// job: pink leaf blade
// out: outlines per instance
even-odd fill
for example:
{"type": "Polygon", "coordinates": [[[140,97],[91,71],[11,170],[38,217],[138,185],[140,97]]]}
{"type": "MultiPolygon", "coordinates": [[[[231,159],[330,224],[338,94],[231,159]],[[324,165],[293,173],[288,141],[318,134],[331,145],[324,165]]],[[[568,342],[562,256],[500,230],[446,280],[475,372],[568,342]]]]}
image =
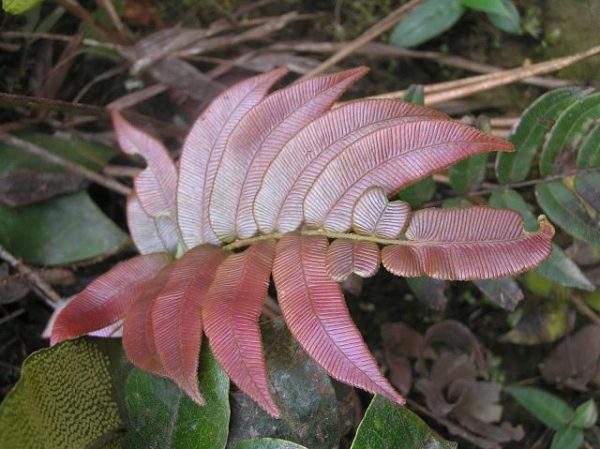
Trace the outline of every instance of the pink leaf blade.
{"type": "Polygon", "coordinates": [[[484,207],[450,209],[427,209],[416,212],[413,217],[406,233],[407,239],[400,244],[386,246],[382,251],[382,262],[386,269],[395,275],[409,277],[425,275],[440,279],[459,280],[494,278],[517,274],[538,265],[550,254],[552,237],[554,233],[553,226],[542,217],[538,231],[530,233],[523,231],[521,216],[514,211],[484,207]]]}
{"type": "Polygon", "coordinates": [[[354,142],[382,128],[397,126],[401,123],[436,119],[440,120],[449,119],[445,115],[434,110],[396,101],[386,100],[361,100],[351,102],[330,111],[309,124],[287,143],[271,161],[254,204],[254,215],[262,233],[270,233],[275,231],[288,232],[298,229],[303,219],[303,200],[320,172],[326,167],[329,161],[354,142]]]}
{"type": "Polygon", "coordinates": [[[195,122],[184,143],[180,163],[180,175],[177,196],[178,220],[185,243],[190,248],[202,243],[219,244],[219,240],[210,226],[208,215],[209,200],[215,175],[221,163],[226,144],[234,128],[248,111],[261,101],[272,85],[287,73],[286,69],[282,68],[242,81],[223,93],[212,102],[195,122]]]}
{"type": "Polygon", "coordinates": [[[410,212],[410,208],[408,204],[402,201],[397,201],[389,202],[385,190],[378,186],[367,189],[359,198],[352,212],[352,229],[359,234],[377,236],[382,238],[393,239],[397,238],[403,231],[408,221],[410,212]]]}
{"type": "Polygon", "coordinates": [[[273,416],[277,417],[281,414],[270,394],[258,321],[267,292],[276,242],[268,240],[255,243],[243,252],[231,255],[219,267],[213,283],[205,299],[202,314],[206,331],[213,354],[235,384],[273,416]]]}
{"type": "Polygon", "coordinates": [[[471,155],[489,151],[512,151],[512,145],[504,140],[484,134],[473,128],[460,123],[446,120],[429,120],[427,121],[405,123],[391,128],[384,128],[357,141],[329,162],[326,168],[321,171],[304,200],[304,217],[308,225],[332,231],[345,232],[351,227],[351,212],[356,202],[365,190],[373,186],[380,186],[390,195],[420,179],[471,155]]]}
{"type": "Polygon", "coordinates": [[[162,269],[173,260],[168,253],[155,253],[136,257],[120,263],[103,275],[92,282],[63,308],[57,317],[51,333],[51,345],[67,339],[75,338],[104,328],[122,319],[132,302],[142,290],[145,282],[151,279],[162,269]]]}
{"type": "Polygon", "coordinates": [[[127,199],[126,211],[128,227],[133,241],[140,254],[148,254],[158,252],[168,252],[175,253],[177,249],[178,240],[176,231],[174,231],[171,220],[166,217],[151,218],[142,207],[134,192],[127,199]]]}
{"type": "Polygon", "coordinates": [[[277,246],[273,274],[281,310],[291,332],[307,353],[324,368],[333,377],[343,382],[386,397],[400,404],[404,404],[404,399],[399,395],[381,374],[361,335],[352,322],[339,285],[327,276],[325,259],[328,243],[326,237],[308,237],[293,235],[287,235],[280,240],[277,246]]]}
{"type": "Polygon", "coordinates": [[[380,253],[378,245],[374,242],[353,240],[340,238],[333,241],[328,247],[326,264],[329,277],[336,282],[342,282],[348,278],[353,273],[364,278],[373,276],[377,273],[380,263],[380,253]]]}
{"type": "Polygon", "coordinates": [[[366,73],[366,68],[357,68],[333,74],[320,76],[282,89],[271,94],[248,112],[232,132],[214,183],[214,190],[211,197],[210,210],[211,225],[221,240],[231,240],[237,237],[248,238],[255,234],[258,228],[253,215],[253,202],[270,161],[285,143],[309,123],[323,114],[354,81],[366,73]]]}
{"type": "Polygon", "coordinates": [[[165,286],[152,305],[152,322],[157,355],[168,376],[193,400],[200,405],[206,403],[198,388],[197,374],[202,335],[202,303],[214,277],[216,270],[227,254],[215,246],[203,245],[190,250],[174,263],[172,272],[165,286]]]}

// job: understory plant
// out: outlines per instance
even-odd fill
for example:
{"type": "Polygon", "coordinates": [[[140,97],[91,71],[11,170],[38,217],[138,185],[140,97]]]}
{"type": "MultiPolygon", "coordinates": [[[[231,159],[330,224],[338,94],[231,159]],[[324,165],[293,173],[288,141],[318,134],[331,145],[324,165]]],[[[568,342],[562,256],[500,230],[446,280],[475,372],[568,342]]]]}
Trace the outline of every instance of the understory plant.
{"type": "Polygon", "coordinates": [[[141,255],[121,263],[93,282],[62,309],[50,335],[52,344],[87,334],[110,335],[122,325],[124,349],[130,361],[143,370],[171,379],[198,404],[206,402],[198,388],[197,373],[202,334],[206,334],[213,354],[233,382],[274,417],[281,413],[269,389],[258,321],[272,275],[281,312],[290,331],[308,355],[336,379],[403,404],[404,400],[383,377],[347,310],[339,283],[353,274],[368,278],[376,273],[381,265],[397,276],[428,276],[440,279],[480,279],[512,275],[536,266],[550,254],[553,226],[542,216],[535,231],[524,231],[521,215],[511,210],[480,207],[411,211],[407,203],[392,198],[407,186],[474,154],[513,150],[510,143],[453,120],[438,111],[398,101],[374,99],[335,104],[342,93],[368,70],[361,67],[310,79],[268,94],[269,89],[287,73],[282,68],[242,81],[217,97],[194,123],[184,143],[178,167],[158,140],[131,125],[117,112],[113,112],[113,123],[121,150],[129,154],[140,154],[148,165],[134,180],[134,192],[127,201],[129,230],[141,255]]]}

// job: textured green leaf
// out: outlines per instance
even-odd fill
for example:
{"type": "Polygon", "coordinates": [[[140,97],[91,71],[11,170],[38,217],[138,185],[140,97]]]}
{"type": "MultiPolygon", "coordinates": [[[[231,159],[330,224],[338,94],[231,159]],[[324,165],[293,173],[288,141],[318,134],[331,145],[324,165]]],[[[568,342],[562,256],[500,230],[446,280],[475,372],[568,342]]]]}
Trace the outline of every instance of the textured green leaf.
{"type": "Polygon", "coordinates": [[[508,16],[508,11],[503,1],[501,0],[461,0],[461,3],[466,7],[483,12],[496,14],[504,16],[508,16]]]}
{"type": "MultiPolygon", "coordinates": [[[[550,256],[541,264],[537,267],[535,271],[542,276],[557,284],[567,287],[577,288],[590,291],[594,290],[594,286],[587,278],[578,267],[564,252],[558,245],[553,244],[550,256]]],[[[534,231],[537,227],[537,220],[530,207],[521,196],[520,194],[513,190],[509,189],[493,192],[490,197],[490,205],[501,208],[510,208],[520,213],[524,220],[524,226],[527,231],[534,231]]]]}
{"type": "Polygon", "coordinates": [[[281,412],[281,419],[276,419],[270,416],[253,401],[239,391],[232,393],[232,415],[228,448],[233,448],[238,441],[260,437],[279,438],[301,444],[311,449],[328,449],[338,446],[341,435],[336,394],[331,381],[324,370],[308,357],[291,337],[282,321],[268,321],[261,328],[264,344],[268,375],[274,398],[281,412]]]}
{"type": "Polygon", "coordinates": [[[200,389],[207,402],[206,406],[199,406],[191,400],[173,383],[169,380],[155,376],[135,368],[129,373],[125,386],[125,403],[129,433],[127,437],[128,448],[192,449],[223,449],[227,442],[230,413],[229,400],[229,379],[213,357],[206,343],[201,351],[199,377],[200,389]]]}
{"type": "Polygon", "coordinates": [[[461,161],[452,166],[449,170],[449,178],[450,184],[454,191],[459,195],[464,195],[479,185],[484,178],[489,153],[483,153],[472,156],[461,161]]]}
{"type": "Polygon", "coordinates": [[[529,173],[537,151],[543,147],[545,134],[549,131],[557,118],[566,108],[589,91],[579,88],[569,87],[554,90],[541,96],[525,110],[515,130],[509,139],[515,147],[515,151],[511,153],[499,152],[496,159],[496,171],[499,182],[503,184],[522,181],[526,179],[529,173]]]}
{"type": "Polygon", "coordinates": [[[532,387],[509,387],[504,390],[514,398],[517,402],[548,427],[557,430],[564,428],[573,418],[574,412],[572,408],[560,398],[543,390],[532,387]]]}
{"type": "Polygon", "coordinates": [[[571,427],[566,427],[556,432],[553,438],[549,449],[580,449],[582,445],[584,438],[583,432],[579,429],[571,427]]]}
{"type": "Polygon", "coordinates": [[[489,13],[487,15],[490,21],[494,26],[503,31],[514,34],[522,34],[521,23],[521,19],[519,11],[512,0],[502,0],[504,6],[508,15],[489,13]]]}
{"type": "Polygon", "coordinates": [[[585,168],[600,167],[600,125],[597,125],[588,135],[583,142],[578,152],[576,164],[577,168],[585,168]]]}
{"type": "Polygon", "coordinates": [[[259,438],[257,439],[240,441],[238,444],[236,444],[234,449],[307,449],[305,447],[289,441],[279,439],[269,438],[259,438]]]}
{"type": "Polygon", "coordinates": [[[2,7],[5,12],[16,15],[18,14],[22,14],[32,9],[40,4],[44,0],[2,0],[2,7]]]}
{"type": "Polygon", "coordinates": [[[453,26],[460,18],[464,12],[464,8],[461,4],[460,0],[426,0],[420,7],[412,12],[402,19],[394,29],[391,35],[390,42],[392,46],[403,48],[409,48],[417,46],[441,34],[453,26]]]}
{"type": "Polygon", "coordinates": [[[595,244],[600,244],[600,220],[596,217],[590,215],[590,211],[574,193],[573,193],[561,180],[536,185],[535,191],[539,205],[552,221],[573,237],[595,244]]]}
{"type": "Polygon", "coordinates": [[[547,176],[559,172],[562,165],[569,165],[568,153],[573,153],[572,159],[575,160],[577,151],[582,141],[589,132],[592,131],[597,122],[600,117],[600,93],[594,93],[578,100],[566,109],[561,114],[552,128],[544,145],[541,156],[539,166],[539,170],[542,176],[547,176]]]}
{"type": "Polygon", "coordinates": [[[351,449],[400,449],[444,449],[457,448],[456,444],[443,439],[433,431],[415,414],[406,407],[401,407],[382,397],[376,395],[371,402],[357,430],[351,449]]]}
{"type": "Polygon", "coordinates": [[[123,426],[113,392],[111,357],[120,351],[120,342],[112,339],[79,339],[62,343],[54,347],[36,352],[27,358],[23,366],[20,379],[0,406],[0,449],[49,449],[120,448],[123,426]]]}
{"type": "Polygon", "coordinates": [[[589,399],[589,400],[582,404],[576,408],[573,420],[571,423],[571,425],[578,428],[585,429],[589,428],[595,425],[598,419],[598,410],[595,402],[593,399],[589,399]]]}
{"type": "Polygon", "coordinates": [[[418,208],[422,206],[424,202],[431,200],[436,190],[436,184],[431,176],[423,179],[411,185],[403,190],[397,195],[398,199],[408,202],[413,208],[418,208]]]}
{"type": "Polygon", "coordinates": [[[15,208],[0,205],[0,244],[27,263],[39,265],[61,265],[94,258],[101,255],[113,253],[129,241],[128,236],[101,212],[85,191],[55,198],[51,200],[15,208]]]}

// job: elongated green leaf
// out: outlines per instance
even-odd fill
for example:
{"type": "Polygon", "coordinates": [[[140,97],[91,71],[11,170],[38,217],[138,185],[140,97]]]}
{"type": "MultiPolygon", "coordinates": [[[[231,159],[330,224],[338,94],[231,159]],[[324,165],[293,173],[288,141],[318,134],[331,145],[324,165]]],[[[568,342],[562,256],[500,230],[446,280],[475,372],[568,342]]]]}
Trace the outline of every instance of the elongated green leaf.
{"type": "Polygon", "coordinates": [[[279,439],[269,438],[257,438],[259,439],[247,440],[241,441],[235,445],[234,449],[308,449],[304,446],[288,441],[279,439]]]}
{"type": "MultiPolygon", "coordinates": [[[[579,268],[564,252],[558,245],[553,244],[550,256],[542,264],[537,267],[535,271],[542,276],[557,284],[567,287],[572,287],[581,289],[591,291],[595,288],[579,268]]],[[[532,231],[536,229],[537,221],[535,216],[528,205],[518,192],[510,189],[493,192],[490,198],[490,205],[501,208],[510,208],[520,213],[524,220],[525,229],[532,231]]]]}
{"type": "Polygon", "coordinates": [[[487,162],[489,154],[483,153],[468,158],[459,162],[451,167],[449,170],[449,178],[450,184],[454,191],[459,195],[464,195],[481,183],[484,177],[487,162]]]}
{"type": "Polygon", "coordinates": [[[464,8],[461,4],[460,0],[427,0],[423,5],[402,19],[394,29],[391,35],[390,42],[392,46],[403,48],[409,48],[417,46],[441,34],[453,26],[460,18],[464,12],[464,8]]]}
{"type": "Polygon", "coordinates": [[[570,425],[578,428],[585,429],[589,428],[595,425],[598,419],[598,410],[595,402],[593,399],[589,399],[589,400],[582,404],[576,408],[574,418],[570,425]]]}
{"type": "Polygon", "coordinates": [[[79,339],[65,342],[51,348],[39,351],[28,357],[23,366],[21,378],[0,406],[0,449],[35,448],[54,449],[121,448],[120,440],[124,432],[123,424],[119,415],[117,402],[113,395],[111,357],[120,350],[120,342],[112,339],[79,339]]]}
{"type": "Polygon", "coordinates": [[[199,406],[190,399],[174,384],[169,380],[157,377],[136,368],[132,369],[128,376],[125,387],[125,402],[129,432],[127,438],[128,448],[193,449],[223,449],[227,442],[230,412],[229,401],[229,379],[213,357],[207,345],[203,345],[200,360],[200,372],[199,377],[200,389],[207,402],[206,406],[199,406]]]}
{"type": "Polygon", "coordinates": [[[550,449],[580,449],[584,439],[584,433],[579,429],[572,427],[566,427],[556,432],[556,433],[553,437],[550,447],[550,449]]]}
{"type": "Polygon", "coordinates": [[[414,84],[416,85],[411,85],[407,88],[403,98],[404,101],[410,103],[421,106],[424,106],[424,90],[423,85],[418,85],[414,84]]]}
{"type": "Polygon", "coordinates": [[[40,4],[44,0],[2,0],[2,7],[5,12],[16,15],[24,13],[32,9],[40,4]]]}
{"type": "MultiPolygon", "coordinates": [[[[598,119],[600,119],[600,93],[595,93],[580,99],[568,107],[558,118],[555,124],[552,128],[542,151],[539,166],[539,170],[542,176],[547,176],[553,173],[559,172],[562,164],[568,164],[569,159],[563,155],[559,156],[562,152],[568,152],[575,153],[578,149],[582,139],[590,132],[598,119]]],[[[577,155],[573,153],[573,161],[577,155]]]]}
{"type": "Polygon", "coordinates": [[[494,26],[503,31],[514,34],[522,34],[520,13],[512,0],[502,0],[502,2],[508,15],[493,13],[487,13],[488,18],[494,26]]]}
{"type": "Polygon", "coordinates": [[[455,443],[448,442],[440,437],[433,431],[415,414],[406,407],[401,407],[382,397],[376,395],[371,402],[359,426],[354,440],[350,449],[420,449],[424,448],[433,449],[448,449],[457,447],[455,443]]]}
{"type": "Polygon", "coordinates": [[[492,13],[497,14],[504,16],[508,16],[508,12],[504,3],[502,0],[460,0],[463,6],[476,10],[488,13],[492,13]]]}
{"type": "Polygon", "coordinates": [[[540,206],[552,221],[573,237],[595,244],[600,244],[600,222],[596,217],[590,216],[589,210],[582,203],[581,198],[576,197],[572,192],[561,180],[536,185],[535,191],[538,202],[540,206]]]}
{"type": "Polygon", "coordinates": [[[577,155],[577,159],[576,164],[577,168],[585,168],[600,167],[600,125],[596,125],[595,129],[591,131],[582,144],[577,155]]]}
{"type": "Polygon", "coordinates": [[[522,181],[527,178],[537,151],[543,147],[545,134],[550,130],[556,119],[566,108],[588,92],[580,88],[569,87],[555,90],[547,93],[539,98],[525,110],[515,130],[509,139],[515,147],[515,151],[511,153],[498,153],[496,160],[496,171],[499,182],[503,184],[522,181]]]}
{"type": "Polygon", "coordinates": [[[532,387],[509,387],[504,390],[509,394],[522,406],[547,426],[555,430],[559,430],[565,427],[574,417],[574,412],[572,408],[560,398],[543,390],[532,387]]]}
{"type": "Polygon", "coordinates": [[[107,218],[84,191],[75,194],[65,195],[48,201],[15,208],[0,205],[0,244],[27,263],[39,265],[61,265],[89,259],[115,252],[129,241],[128,235],[107,218]]]}

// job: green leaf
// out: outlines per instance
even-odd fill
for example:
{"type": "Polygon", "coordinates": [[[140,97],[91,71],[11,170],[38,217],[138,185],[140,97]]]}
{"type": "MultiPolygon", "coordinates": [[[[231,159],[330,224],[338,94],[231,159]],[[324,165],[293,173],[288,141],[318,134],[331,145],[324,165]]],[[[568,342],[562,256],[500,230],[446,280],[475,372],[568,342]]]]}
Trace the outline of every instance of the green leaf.
{"type": "Polygon", "coordinates": [[[200,389],[207,402],[206,406],[199,406],[190,399],[173,383],[169,380],[155,376],[135,368],[129,373],[125,386],[125,407],[127,411],[126,421],[130,430],[127,438],[128,448],[192,449],[223,449],[227,442],[230,413],[229,400],[229,379],[213,357],[206,343],[201,352],[199,377],[200,389]]]}
{"type": "MultiPolygon", "coordinates": [[[[590,131],[600,117],[600,93],[596,93],[584,97],[572,104],[560,115],[552,128],[544,145],[541,156],[539,166],[539,171],[542,176],[547,176],[560,171],[560,165],[569,163],[568,158],[560,154],[564,152],[576,153],[582,140],[590,131]]],[[[575,153],[572,158],[575,159],[575,153]]]]}
{"type": "Polygon", "coordinates": [[[431,200],[436,190],[436,184],[431,176],[429,176],[411,185],[403,190],[397,195],[398,199],[408,202],[413,208],[419,208],[427,201],[431,200]]]}
{"type": "Polygon", "coordinates": [[[271,438],[261,438],[257,439],[240,441],[235,445],[234,449],[308,449],[304,446],[302,446],[292,442],[284,440],[271,438]]]}
{"type": "Polygon", "coordinates": [[[509,13],[503,1],[501,0],[461,0],[461,2],[464,6],[474,10],[501,15],[507,17],[509,13]]]}
{"type": "Polygon", "coordinates": [[[406,281],[410,289],[418,300],[430,308],[430,309],[439,311],[444,309],[447,303],[447,299],[445,295],[445,291],[448,287],[448,281],[437,279],[425,276],[420,277],[406,278],[406,281]]]}
{"type": "Polygon", "coordinates": [[[503,31],[514,34],[522,34],[521,23],[521,19],[519,11],[515,5],[511,0],[501,0],[506,10],[507,15],[492,13],[487,13],[488,18],[494,26],[503,31]]]}
{"type": "Polygon", "coordinates": [[[523,300],[524,294],[515,280],[511,277],[503,277],[505,278],[490,279],[474,280],[473,282],[488,299],[499,306],[507,310],[514,310],[517,305],[523,300]]]}
{"type": "MultiPolygon", "coordinates": [[[[559,285],[591,291],[595,289],[594,285],[589,281],[579,268],[564,252],[558,245],[553,244],[551,254],[542,264],[537,267],[535,271],[542,276],[559,285]]],[[[520,213],[524,220],[524,226],[526,230],[531,231],[537,229],[537,219],[530,209],[530,205],[527,204],[520,194],[513,190],[509,189],[493,192],[490,197],[490,206],[502,208],[510,208],[520,213]]]]}
{"type": "Polygon", "coordinates": [[[575,427],[582,429],[590,428],[595,425],[598,419],[598,410],[595,402],[593,399],[589,399],[589,400],[582,404],[576,408],[574,418],[570,424],[575,427]]]}
{"type": "Polygon", "coordinates": [[[511,395],[517,402],[548,427],[555,430],[563,429],[574,418],[574,412],[572,408],[560,398],[543,390],[532,387],[508,387],[503,390],[511,395]]]}
{"type": "Polygon", "coordinates": [[[571,427],[566,427],[556,432],[556,433],[553,437],[551,444],[550,449],[580,449],[584,439],[584,433],[579,429],[571,427]]]}
{"type": "Polygon", "coordinates": [[[2,0],[2,7],[5,12],[11,14],[15,15],[22,14],[32,9],[42,3],[43,0],[2,0]]]}
{"type": "Polygon", "coordinates": [[[115,252],[129,241],[128,235],[115,225],[95,204],[85,191],[58,197],[51,200],[14,208],[0,205],[0,244],[27,263],[37,265],[61,265],[90,259],[115,252]]]}
{"type": "Polygon", "coordinates": [[[454,191],[459,195],[464,195],[479,185],[484,178],[487,161],[489,156],[488,152],[472,156],[461,161],[452,166],[449,170],[449,178],[450,184],[454,191]]]}
{"type": "Polygon", "coordinates": [[[600,167],[600,125],[596,125],[596,128],[590,132],[582,144],[577,155],[576,164],[577,168],[585,168],[600,167]]]}
{"type": "Polygon", "coordinates": [[[591,216],[589,210],[573,192],[562,181],[559,180],[551,182],[538,184],[535,189],[538,204],[553,222],[562,228],[565,232],[574,237],[595,244],[600,244],[600,222],[597,217],[591,216]]]}
{"type": "Polygon", "coordinates": [[[424,106],[424,90],[423,85],[419,85],[413,84],[408,87],[405,92],[403,99],[406,102],[421,106],[424,106]]]}
{"type": "Polygon", "coordinates": [[[24,363],[19,381],[0,406],[0,449],[30,448],[59,449],[110,448],[121,448],[120,440],[124,430],[113,391],[113,371],[111,363],[115,353],[120,352],[120,341],[112,339],[90,339],[86,338],[64,342],[51,348],[41,350],[29,356],[24,363]]]}
{"type": "Polygon", "coordinates": [[[266,322],[261,328],[265,351],[265,357],[269,379],[275,401],[281,412],[281,419],[276,419],[270,416],[253,401],[240,391],[235,391],[231,396],[232,416],[230,426],[229,447],[233,447],[237,441],[260,437],[279,438],[301,444],[311,449],[328,449],[338,446],[341,436],[336,393],[330,379],[325,371],[304,353],[298,344],[291,336],[281,320],[266,322]]]}
{"type": "Polygon", "coordinates": [[[511,153],[502,152],[497,154],[496,165],[496,171],[499,182],[504,184],[523,181],[527,178],[537,151],[543,146],[545,134],[550,130],[556,119],[566,108],[589,91],[580,88],[568,87],[551,91],[541,96],[525,110],[515,130],[509,139],[515,147],[515,151],[511,153]]]}
{"type": "Polygon", "coordinates": [[[456,444],[443,439],[433,431],[415,414],[406,407],[399,406],[380,396],[375,396],[371,402],[357,430],[351,449],[420,449],[424,448],[431,449],[444,449],[457,448],[456,444]]]}
{"type": "Polygon", "coordinates": [[[460,18],[464,12],[464,8],[461,4],[460,0],[426,0],[420,7],[412,12],[402,19],[394,29],[391,35],[390,41],[391,45],[401,48],[409,48],[417,46],[441,34],[452,27],[460,18]]]}

